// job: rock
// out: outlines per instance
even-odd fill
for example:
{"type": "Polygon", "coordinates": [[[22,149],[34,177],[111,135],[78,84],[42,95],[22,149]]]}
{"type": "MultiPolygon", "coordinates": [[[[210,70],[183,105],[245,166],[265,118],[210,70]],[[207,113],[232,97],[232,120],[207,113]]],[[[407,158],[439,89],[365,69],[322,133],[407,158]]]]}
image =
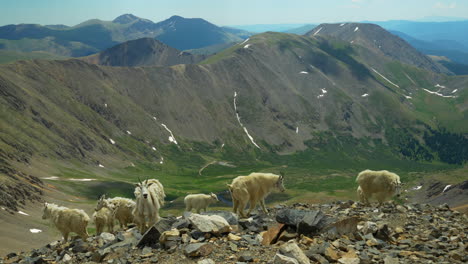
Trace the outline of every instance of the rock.
{"type": "Polygon", "coordinates": [[[238,251],[238,247],[235,243],[229,242],[229,244],[228,244],[230,249],[234,252],[237,252],[238,251]]]}
{"type": "Polygon", "coordinates": [[[113,234],[105,232],[102,233],[98,236],[103,239],[104,243],[107,244],[113,242],[115,240],[115,236],[113,234]]]}
{"type": "Polygon", "coordinates": [[[337,261],[340,263],[347,264],[358,264],[360,263],[360,259],[358,258],[341,258],[337,261]]]}
{"type": "Polygon", "coordinates": [[[159,242],[159,237],[160,239],[161,233],[155,228],[157,227],[153,226],[149,228],[142,237],[137,244],[137,247],[151,246],[159,242]]]}
{"type": "Polygon", "coordinates": [[[398,264],[400,263],[398,258],[395,258],[390,256],[386,256],[384,259],[384,264],[398,264]]]}
{"type": "Polygon", "coordinates": [[[325,228],[327,231],[328,236],[334,238],[339,237],[346,234],[353,234],[358,230],[357,225],[361,220],[362,222],[362,218],[357,216],[352,216],[354,217],[349,217],[331,224],[325,228]]]}
{"type": "Polygon", "coordinates": [[[231,212],[227,211],[223,211],[219,210],[220,211],[213,211],[203,212],[200,214],[205,215],[217,215],[223,217],[229,224],[230,225],[238,225],[238,220],[239,220],[237,215],[231,212]]]}
{"type": "Polygon", "coordinates": [[[329,261],[325,258],[322,256],[318,254],[313,254],[307,257],[311,258],[309,259],[316,261],[321,264],[329,264],[329,261]]]}
{"type": "Polygon", "coordinates": [[[190,257],[203,257],[209,255],[214,249],[213,245],[212,244],[204,243],[194,243],[188,245],[184,248],[184,252],[185,256],[190,257]]]}
{"type": "Polygon", "coordinates": [[[290,257],[277,253],[271,262],[273,264],[299,264],[299,262],[295,259],[291,257],[290,257]]]}
{"type": "Polygon", "coordinates": [[[395,233],[400,234],[404,232],[404,229],[401,227],[396,227],[395,229],[395,233]]]}
{"type": "Polygon", "coordinates": [[[229,233],[227,237],[229,241],[238,241],[242,239],[240,236],[235,235],[231,233],[229,233]]]}
{"type": "Polygon", "coordinates": [[[8,256],[5,256],[9,259],[17,256],[17,254],[13,252],[6,255],[8,256]]]}
{"type": "Polygon", "coordinates": [[[378,226],[378,230],[374,233],[374,237],[378,238],[378,239],[386,241],[390,241],[393,240],[392,235],[392,233],[390,229],[387,224],[383,224],[378,226]]]}
{"type": "Polygon", "coordinates": [[[299,234],[303,234],[308,236],[312,236],[317,234],[323,231],[323,229],[329,225],[334,222],[333,219],[325,215],[320,211],[307,211],[307,212],[297,225],[297,233],[299,234]]]}
{"type": "Polygon", "coordinates": [[[66,254],[65,254],[62,259],[62,262],[67,263],[72,261],[72,257],[70,255],[66,254]]]}
{"type": "Polygon", "coordinates": [[[276,219],[277,222],[280,223],[290,226],[297,227],[297,225],[304,217],[307,212],[307,211],[303,210],[293,209],[288,208],[286,209],[282,209],[277,212],[276,219]]]}
{"type": "Polygon", "coordinates": [[[231,231],[231,228],[228,222],[222,217],[217,215],[215,215],[207,216],[209,215],[191,214],[188,219],[193,226],[198,230],[202,232],[208,233],[219,234],[229,232],[231,231]]]}
{"type": "Polygon", "coordinates": [[[214,261],[211,259],[203,259],[205,260],[201,260],[196,263],[198,264],[216,264],[215,261],[214,261]]]}
{"type": "Polygon", "coordinates": [[[187,220],[188,219],[183,218],[179,219],[171,225],[171,228],[174,228],[179,230],[184,228],[188,228],[190,224],[191,223],[187,220]]]}
{"type": "Polygon", "coordinates": [[[152,248],[147,246],[146,246],[142,249],[141,254],[142,255],[146,255],[152,252],[152,248]]]}
{"type": "Polygon", "coordinates": [[[178,238],[180,237],[180,233],[178,229],[171,229],[173,230],[165,231],[160,235],[159,242],[162,244],[166,243],[169,240],[171,240],[171,238],[178,238]]]}
{"type": "Polygon", "coordinates": [[[324,254],[327,259],[331,261],[338,261],[336,260],[340,259],[340,252],[333,247],[334,246],[330,246],[326,248],[324,254]]]}
{"type": "Polygon", "coordinates": [[[255,220],[252,217],[248,218],[240,219],[238,222],[239,226],[240,226],[245,230],[247,230],[253,232],[260,232],[261,230],[261,228],[258,222],[254,221],[255,220]]]}
{"type": "Polygon", "coordinates": [[[241,262],[253,262],[253,257],[249,255],[242,255],[237,259],[241,262]]]}
{"type": "Polygon", "coordinates": [[[282,231],[284,230],[286,226],[283,224],[277,224],[272,226],[267,230],[267,231],[262,234],[262,244],[264,245],[268,245],[276,243],[277,240],[282,231]]]}
{"type": "Polygon", "coordinates": [[[291,233],[286,230],[284,230],[280,235],[278,238],[278,241],[282,241],[286,242],[292,239],[294,239],[298,236],[297,235],[296,233],[291,233]]]}
{"type": "Polygon", "coordinates": [[[280,247],[279,251],[286,256],[287,256],[291,257],[295,259],[301,264],[308,264],[311,262],[308,258],[296,243],[297,242],[291,240],[280,247]]]}
{"type": "Polygon", "coordinates": [[[377,232],[378,228],[377,224],[375,222],[367,221],[366,221],[362,227],[360,225],[358,228],[362,233],[366,235],[367,234],[372,234],[376,232],[377,232]]]}

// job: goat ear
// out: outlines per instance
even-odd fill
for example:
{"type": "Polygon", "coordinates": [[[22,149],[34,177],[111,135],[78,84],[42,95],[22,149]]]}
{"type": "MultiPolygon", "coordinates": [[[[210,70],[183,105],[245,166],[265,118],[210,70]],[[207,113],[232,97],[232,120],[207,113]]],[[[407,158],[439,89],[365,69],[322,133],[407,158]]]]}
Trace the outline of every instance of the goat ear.
{"type": "Polygon", "coordinates": [[[285,173],[282,171],[280,171],[280,179],[284,179],[285,173]]]}
{"type": "Polygon", "coordinates": [[[154,183],[150,183],[147,185],[148,187],[152,185],[154,183]]]}

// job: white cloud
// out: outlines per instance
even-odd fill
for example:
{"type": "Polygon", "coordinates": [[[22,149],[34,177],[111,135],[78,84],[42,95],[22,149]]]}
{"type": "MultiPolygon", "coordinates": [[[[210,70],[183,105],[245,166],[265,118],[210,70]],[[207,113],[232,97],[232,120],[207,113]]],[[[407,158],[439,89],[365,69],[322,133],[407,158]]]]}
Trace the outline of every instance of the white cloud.
{"type": "Polygon", "coordinates": [[[456,2],[447,3],[437,2],[434,6],[434,8],[441,9],[452,9],[456,8],[457,4],[456,2]]]}

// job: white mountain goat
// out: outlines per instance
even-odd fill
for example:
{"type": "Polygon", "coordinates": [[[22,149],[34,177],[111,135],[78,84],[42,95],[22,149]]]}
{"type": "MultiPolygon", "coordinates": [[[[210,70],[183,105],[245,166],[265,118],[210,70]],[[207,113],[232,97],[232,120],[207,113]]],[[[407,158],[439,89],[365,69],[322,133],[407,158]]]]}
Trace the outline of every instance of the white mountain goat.
{"type": "Polygon", "coordinates": [[[252,173],[247,176],[239,176],[234,179],[232,183],[227,185],[231,194],[233,202],[233,212],[238,213],[239,211],[241,217],[247,217],[244,212],[244,209],[248,201],[251,204],[248,213],[249,215],[259,201],[263,211],[263,212],[268,213],[266,208],[264,199],[269,193],[275,189],[277,189],[282,192],[286,191],[283,185],[284,174],[278,175],[270,173],[252,173]]]}
{"type": "Polygon", "coordinates": [[[162,185],[158,180],[154,179],[148,179],[142,182],[141,181],[137,184],[134,192],[136,199],[136,206],[133,211],[133,214],[135,222],[138,226],[141,234],[145,232],[147,228],[155,224],[159,219],[159,210],[164,204],[164,200],[165,196],[164,189],[162,185]]]}
{"type": "Polygon", "coordinates": [[[98,201],[97,205],[96,210],[100,211],[99,210],[104,207],[113,210],[114,219],[117,219],[122,229],[125,229],[129,223],[133,223],[133,211],[137,204],[133,200],[126,198],[119,197],[109,198],[105,199],[105,195],[102,195],[98,201]]]}
{"type": "Polygon", "coordinates": [[[51,219],[52,222],[61,233],[64,239],[64,243],[68,240],[68,236],[70,232],[74,232],[84,240],[89,236],[87,232],[87,226],[90,219],[88,215],[82,210],[78,209],[71,209],[53,204],[49,203],[45,203],[43,211],[42,219],[51,219]]]}
{"type": "Polygon", "coordinates": [[[380,205],[387,199],[392,197],[395,193],[398,197],[400,194],[400,189],[401,185],[400,178],[397,174],[384,170],[380,171],[364,170],[357,175],[356,181],[359,185],[357,193],[362,203],[369,204],[369,199],[373,196],[376,198],[380,205]]]}
{"type": "Polygon", "coordinates": [[[201,209],[204,209],[205,213],[207,211],[207,207],[211,204],[216,202],[219,201],[217,195],[213,193],[208,194],[210,195],[204,194],[192,194],[188,195],[184,198],[184,202],[186,207],[186,211],[190,211],[193,209],[195,209],[197,213],[200,213],[201,209]]]}
{"type": "Polygon", "coordinates": [[[107,226],[108,232],[113,233],[114,221],[114,208],[111,209],[106,207],[102,207],[101,209],[95,209],[95,212],[94,212],[92,217],[96,227],[96,234],[99,235],[103,232],[105,226],[106,228],[107,226]]]}

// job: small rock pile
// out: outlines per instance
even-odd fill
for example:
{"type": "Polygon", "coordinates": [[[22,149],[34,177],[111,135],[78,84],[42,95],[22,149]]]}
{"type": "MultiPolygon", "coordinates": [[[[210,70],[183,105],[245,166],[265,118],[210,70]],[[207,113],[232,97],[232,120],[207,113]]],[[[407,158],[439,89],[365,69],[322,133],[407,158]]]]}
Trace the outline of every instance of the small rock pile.
{"type": "Polygon", "coordinates": [[[276,206],[270,210],[270,215],[257,214],[247,219],[239,219],[232,213],[225,211],[214,211],[201,214],[184,213],[181,217],[170,217],[164,218],[142,235],[134,228],[114,234],[106,233],[83,240],[79,238],[67,243],[54,242],[30,252],[12,253],[0,259],[0,263],[169,263],[196,263],[201,264],[224,263],[340,263],[349,264],[382,263],[386,264],[401,263],[468,263],[468,258],[466,252],[468,228],[466,215],[450,210],[446,205],[435,207],[430,205],[416,204],[397,205],[391,202],[377,208],[364,206],[358,203],[350,201],[316,205],[302,204],[295,204],[291,206],[276,206]]]}

